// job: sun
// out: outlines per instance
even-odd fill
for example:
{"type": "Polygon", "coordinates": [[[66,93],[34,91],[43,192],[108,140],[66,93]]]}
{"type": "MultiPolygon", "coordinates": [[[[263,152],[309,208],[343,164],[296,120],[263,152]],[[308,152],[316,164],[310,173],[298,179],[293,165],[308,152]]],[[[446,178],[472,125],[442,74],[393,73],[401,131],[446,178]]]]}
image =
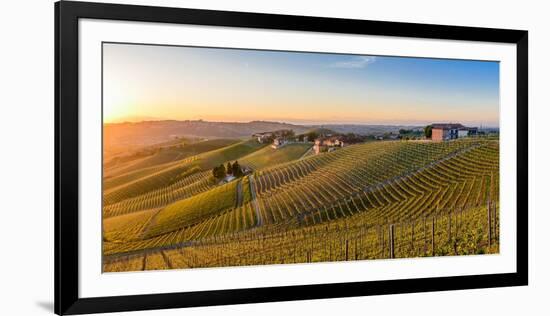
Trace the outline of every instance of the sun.
{"type": "Polygon", "coordinates": [[[136,107],[132,105],[134,103],[131,97],[121,89],[117,87],[112,87],[108,90],[104,91],[103,100],[103,119],[104,123],[110,123],[119,121],[124,118],[129,116],[136,115],[136,107]]]}

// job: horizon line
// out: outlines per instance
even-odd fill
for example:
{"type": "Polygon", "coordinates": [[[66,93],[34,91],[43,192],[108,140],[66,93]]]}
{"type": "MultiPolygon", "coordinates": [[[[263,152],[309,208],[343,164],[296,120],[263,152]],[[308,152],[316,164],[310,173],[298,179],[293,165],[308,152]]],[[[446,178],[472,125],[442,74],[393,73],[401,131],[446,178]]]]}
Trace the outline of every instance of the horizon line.
{"type": "Polygon", "coordinates": [[[486,128],[500,128],[499,124],[492,124],[488,123],[484,124],[475,124],[463,123],[460,121],[452,121],[438,120],[430,123],[422,122],[404,122],[400,123],[392,122],[385,123],[381,122],[358,122],[336,121],[321,121],[299,122],[299,120],[246,120],[238,121],[240,120],[223,121],[196,119],[175,119],[149,118],[151,119],[133,120],[123,120],[112,122],[103,122],[103,125],[128,124],[136,124],[150,122],[194,122],[217,123],[228,123],[245,124],[257,122],[270,123],[284,124],[309,127],[308,126],[339,125],[350,125],[373,126],[398,126],[421,127],[434,124],[457,123],[461,123],[467,125],[473,125],[482,126],[486,128]]]}

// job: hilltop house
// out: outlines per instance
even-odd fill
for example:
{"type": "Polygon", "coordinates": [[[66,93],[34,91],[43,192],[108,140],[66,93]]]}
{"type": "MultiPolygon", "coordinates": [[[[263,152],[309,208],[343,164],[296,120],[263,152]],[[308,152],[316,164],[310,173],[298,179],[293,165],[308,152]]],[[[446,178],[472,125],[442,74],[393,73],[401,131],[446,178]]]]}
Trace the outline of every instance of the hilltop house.
{"type": "Polygon", "coordinates": [[[287,144],[288,142],[289,141],[285,138],[281,137],[276,137],[273,141],[273,142],[271,146],[273,149],[277,149],[287,144]]]}
{"type": "Polygon", "coordinates": [[[477,127],[466,127],[461,124],[457,123],[438,123],[436,124],[432,124],[432,134],[431,139],[435,141],[441,141],[450,140],[478,134],[477,133],[477,127]]]}
{"type": "MultiPolygon", "coordinates": [[[[283,143],[283,139],[284,141],[285,145],[288,140],[289,137],[293,137],[294,135],[294,131],[292,130],[279,130],[275,131],[267,132],[256,133],[251,136],[255,138],[256,138],[259,143],[269,143],[273,142],[273,145],[275,145],[275,141],[279,138],[278,143],[283,143]]],[[[281,144],[277,145],[278,146],[281,144]]]]}
{"type": "Polygon", "coordinates": [[[262,133],[256,133],[251,136],[255,138],[256,138],[259,143],[265,143],[269,142],[273,139],[274,135],[274,132],[264,132],[262,133]]]}
{"type": "Polygon", "coordinates": [[[315,140],[313,149],[316,155],[323,151],[332,151],[339,147],[344,147],[345,143],[344,142],[344,137],[339,135],[338,136],[322,137],[318,138],[315,140]]]}

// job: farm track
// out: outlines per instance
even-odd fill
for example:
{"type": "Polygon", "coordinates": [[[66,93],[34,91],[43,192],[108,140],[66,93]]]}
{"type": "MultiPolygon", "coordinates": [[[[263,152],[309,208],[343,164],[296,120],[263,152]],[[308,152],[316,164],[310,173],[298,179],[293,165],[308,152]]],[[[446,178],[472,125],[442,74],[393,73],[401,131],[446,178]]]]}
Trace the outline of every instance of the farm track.
{"type": "Polygon", "coordinates": [[[297,160],[301,160],[308,156],[313,150],[313,146],[312,146],[297,160]]]}
{"type": "Polygon", "coordinates": [[[258,227],[263,225],[263,221],[258,201],[256,195],[256,185],[255,181],[254,174],[249,175],[249,181],[251,196],[251,202],[253,206],[255,212],[256,218],[256,226],[258,227]]]}
{"type": "Polygon", "coordinates": [[[147,223],[145,227],[143,229],[140,234],[140,237],[142,237],[146,236],[151,226],[153,226],[155,223],[156,216],[159,214],[162,209],[163,208],[158,208],[155,212],[155,213],[147,223]]]}
{"type": "Polygon", "coordinates": [[[165,251],[160,251],[161,254],[164,260],[166,265],[169,269],[173,269],[174,268],[169,258],[166,254],[165,251]]]}
{"type": "Polygon", "coordinates": [[[235,207],[237,208],[242,206],[243,204],[243,194],[242,179],[239,179],[237,184],[236,191],[236,203],[235,207]]]}

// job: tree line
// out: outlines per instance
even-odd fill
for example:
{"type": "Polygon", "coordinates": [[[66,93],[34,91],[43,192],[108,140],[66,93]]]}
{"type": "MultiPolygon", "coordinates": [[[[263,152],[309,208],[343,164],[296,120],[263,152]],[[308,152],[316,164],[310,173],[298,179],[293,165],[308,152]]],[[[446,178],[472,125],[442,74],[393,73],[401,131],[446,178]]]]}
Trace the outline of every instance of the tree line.
{"type": "Polygon", "coordinates": [[[222,179],[229,175],[233,175],[235,177],[242,177],[244,174],[241,167],[238,162],[238,161],[233,162],[235,163],[228,162],[226,166],[222,164],[213,168],[212,171],[213,176],[218,179],[222,179]]]}

